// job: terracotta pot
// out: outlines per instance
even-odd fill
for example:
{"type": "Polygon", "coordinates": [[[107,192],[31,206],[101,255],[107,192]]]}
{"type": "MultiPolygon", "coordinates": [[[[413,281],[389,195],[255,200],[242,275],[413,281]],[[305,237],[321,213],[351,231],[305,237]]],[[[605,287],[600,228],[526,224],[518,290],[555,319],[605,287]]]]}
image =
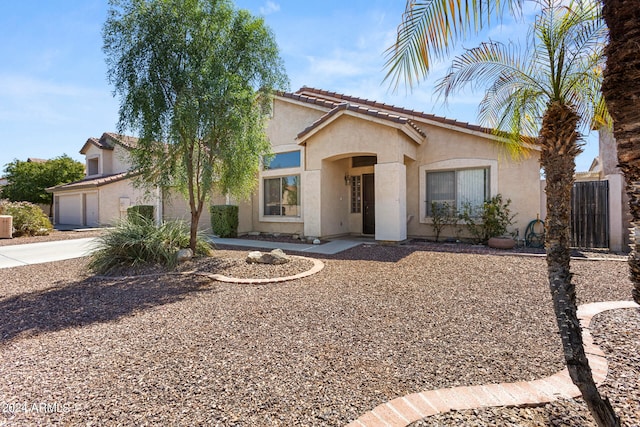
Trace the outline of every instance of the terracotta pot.
{"type": "Polygon", "coordinates": [[[511,249],[515,246],[516,242],[513,238],[507,237],[493,237],[488,240],[488,246],[492,248],[501,249],[511,249]]]}

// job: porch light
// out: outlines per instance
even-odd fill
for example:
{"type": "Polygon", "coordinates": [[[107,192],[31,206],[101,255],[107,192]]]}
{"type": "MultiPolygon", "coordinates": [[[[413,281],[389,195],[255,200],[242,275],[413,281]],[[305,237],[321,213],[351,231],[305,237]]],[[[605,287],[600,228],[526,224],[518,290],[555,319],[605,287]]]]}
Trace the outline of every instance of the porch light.
{"type": "Polygon", "coordinates": [[[348,186],[350,185],[351,179],[350,175],[346,174],[345,174],[344,178],[345,182],[345,185],[348,186]]]}

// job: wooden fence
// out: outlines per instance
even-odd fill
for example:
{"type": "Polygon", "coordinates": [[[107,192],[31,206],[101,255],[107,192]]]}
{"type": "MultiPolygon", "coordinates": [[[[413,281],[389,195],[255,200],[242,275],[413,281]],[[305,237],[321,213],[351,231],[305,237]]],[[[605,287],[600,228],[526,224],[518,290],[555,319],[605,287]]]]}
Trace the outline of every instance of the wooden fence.
{"type": "Polygon", "coordinates": [[[575,182],[572,191],[571,236],[571,243],[573,247],[584,248],[609,248],[609,192],[608,181],[587,181],[583,182],[575,182]]]}

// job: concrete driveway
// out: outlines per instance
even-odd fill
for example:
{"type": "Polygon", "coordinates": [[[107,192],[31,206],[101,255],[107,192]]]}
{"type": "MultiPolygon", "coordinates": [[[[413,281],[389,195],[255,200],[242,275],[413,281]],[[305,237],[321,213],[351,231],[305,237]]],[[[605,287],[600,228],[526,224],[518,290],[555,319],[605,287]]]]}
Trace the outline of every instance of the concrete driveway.
{"type": "Polygon", "coordinates": [[[77,239],[17,245],[12,245],[0,247],[0,268],[6,268],[69,259],[81,257],[89,255],[94,249],[94,242],[97,238],[82,238],[77,239]]]}

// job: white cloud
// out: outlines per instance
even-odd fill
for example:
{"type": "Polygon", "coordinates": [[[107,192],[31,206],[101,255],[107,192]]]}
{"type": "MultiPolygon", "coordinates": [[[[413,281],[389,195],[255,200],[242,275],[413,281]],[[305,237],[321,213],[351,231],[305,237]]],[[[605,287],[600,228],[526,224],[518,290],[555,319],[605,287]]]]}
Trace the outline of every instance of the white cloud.
{"type": "Polygon", "coordinates": [[[269,1],[266,2],[265,6],[260,7],[259,12],[260,10],[260,14],[264,15],[268,15],[272,13],[277,12],[281,9],[279,4],[269,0],[269,1]]]}

